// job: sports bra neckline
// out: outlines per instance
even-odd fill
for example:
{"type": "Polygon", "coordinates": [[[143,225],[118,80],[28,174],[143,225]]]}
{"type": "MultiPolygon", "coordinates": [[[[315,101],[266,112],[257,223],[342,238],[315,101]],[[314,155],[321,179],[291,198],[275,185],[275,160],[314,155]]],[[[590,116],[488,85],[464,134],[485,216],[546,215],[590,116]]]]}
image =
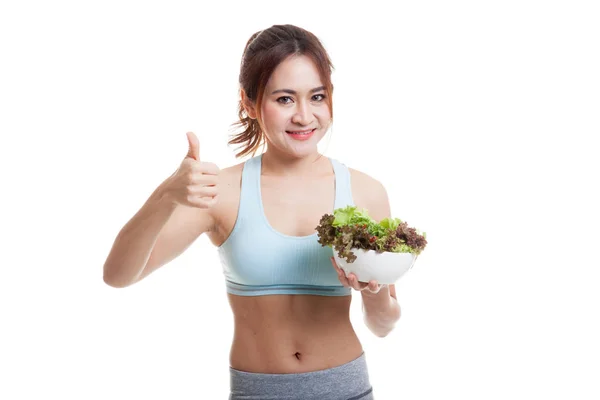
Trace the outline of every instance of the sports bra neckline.
{"type": "MultiPolygon", "coordinates": [[[[294,236],[285,234],[277,230],[271,225],[266,216],[263,204],[261,185],[262,163],[262,158],[264,153],[259,155],[256,163],[257,167],[256,180],[260,217],[267,228],[277,235],[287,239],[296,240],[307,240],[316,237],[318,233],[316,231],[312,234],[304,236],[294,236]]],[[[330,158],[325,156],[328,160],[334,173],[334,199],[333,206],[335,210],[336,201],[338,200],[337,175],[336,170],[330,158]]],[[[333,215],[333,210],[329,213],[333,215]]]]}

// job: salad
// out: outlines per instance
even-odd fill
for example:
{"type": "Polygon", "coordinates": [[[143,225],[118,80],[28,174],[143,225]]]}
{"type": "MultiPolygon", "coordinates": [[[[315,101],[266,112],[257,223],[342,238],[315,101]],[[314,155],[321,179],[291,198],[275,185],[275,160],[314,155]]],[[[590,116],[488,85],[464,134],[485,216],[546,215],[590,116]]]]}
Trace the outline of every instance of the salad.
{"type": "Polygon", "coordinates": [[[354,206],[346,206],[348,207],[335,209],[333,215],[329,214],[323,215],[316,229],[319,237],[318,241],[323,247],[328,246],[336,250],[339,257],[344,258],[351,264],[357,258],[351,249],[358,249],[373,250],[377,252],[413,253],[418,256],[424,249],[427,243],[425,232],[421,233],[398,218],[386,218],[378,222],[369,217],[365,209],[359,210],[354,206]]]}

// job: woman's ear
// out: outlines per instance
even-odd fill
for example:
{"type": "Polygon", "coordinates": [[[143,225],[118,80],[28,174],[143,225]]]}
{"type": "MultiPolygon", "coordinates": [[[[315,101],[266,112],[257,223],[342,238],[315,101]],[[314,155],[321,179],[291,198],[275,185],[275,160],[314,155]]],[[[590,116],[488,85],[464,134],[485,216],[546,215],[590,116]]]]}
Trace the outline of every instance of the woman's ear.
{"type": "Polygon", "coordinates": [[[240,93],[242,104],[246,112],[251,119],[256,119],[256,112],[254,103],[247,97],[245,91],[241,88],[240,93]]]}

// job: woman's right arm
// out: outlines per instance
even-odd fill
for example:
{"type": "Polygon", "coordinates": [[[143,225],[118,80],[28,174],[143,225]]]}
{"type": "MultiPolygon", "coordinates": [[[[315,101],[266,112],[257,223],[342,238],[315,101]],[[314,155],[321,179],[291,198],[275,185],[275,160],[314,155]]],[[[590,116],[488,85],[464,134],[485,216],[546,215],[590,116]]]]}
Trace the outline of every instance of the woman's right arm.
{"type": "Polygon", "coordinates": [[[111,286],[120,288],[128,286],[137,281],[148,261],[156,241],[161,231],[171,218],[178,206],[168,201],[163,190],[165,182],[156,189],[140,209],[127,223],[118,234],[104,265],[103,279],[105,283],[111,286]]]}
{"type": "Polygon", "coordinates": [[[104,265],[103,277],[105,283],[113,287],[122,288],[137,282],[152,272],[175,258],[184,251],[203,233],[211,230],[215,224],[211,209],[217,201],[219,168],[211,163],[200,163],[199,158],[199,145],[196,137],[192,134],[188,138],[190,142],[188,154],[177,171],[158,186],[141,208],[121,230],[115,240],[104,265]]]}

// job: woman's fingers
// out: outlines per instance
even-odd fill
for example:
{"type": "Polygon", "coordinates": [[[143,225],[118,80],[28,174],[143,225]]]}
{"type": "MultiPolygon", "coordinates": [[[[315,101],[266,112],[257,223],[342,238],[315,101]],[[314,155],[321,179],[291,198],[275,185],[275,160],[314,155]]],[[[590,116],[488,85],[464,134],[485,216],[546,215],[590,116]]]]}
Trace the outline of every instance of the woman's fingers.
{"type": "Polygon", "coordinates": [[[359,291],[363,290],[367,285],[366,283],[360,282],[359,282],[357,276],[352,273],[351,272],[348,276],[348,280],[350,284],[351,287],[356,290],[359,291]]]}
{"type": "Polygon", "coordinates": [[[337,264],[334,257],[330,257],[330,259],[332,263],[332,264],[336,270],[336,271],[339,275],[341,271],[341,269],[337,264]]]}
{"type": "Polygon", "coordinates": [[[352,287],[358,291],[367,290],[372,293],[375,294],[379,292],[382,286],[378,284],[378,282],[374,280],[368,282],[360,282],[356,276],[352,272],[349,276],[349,280],[352,287]]]}
{"type": "Polygon", "coordinates": [[[368,290],[373,293],[378,293],[382,286],[377,283],[374,279],[367,283],[358,281],[358,278],[353,273],[349,273],[347,277],[345,273],[337,264],[334,257],[330,257],[332,264],[336,271],[338,275],[340,281],[344,287],[351,287],[357,291],[368,290]]]}
{"type": "Polygon", "coordinates": [[[336,271],[338,275],[338,278],[344,287],[349,287],[350,283],[344,272],[337,264],[334,258],[335,257],[330,257],[332,264],[336,271]]]}
{"type": "Polygon", "coordinates": [[[368,285],[368,291],[369,289],[372,293],[376,293],[375,294],[379,292],[383,285],[379,285],[376,280],[371,280],[368,285]]]}

